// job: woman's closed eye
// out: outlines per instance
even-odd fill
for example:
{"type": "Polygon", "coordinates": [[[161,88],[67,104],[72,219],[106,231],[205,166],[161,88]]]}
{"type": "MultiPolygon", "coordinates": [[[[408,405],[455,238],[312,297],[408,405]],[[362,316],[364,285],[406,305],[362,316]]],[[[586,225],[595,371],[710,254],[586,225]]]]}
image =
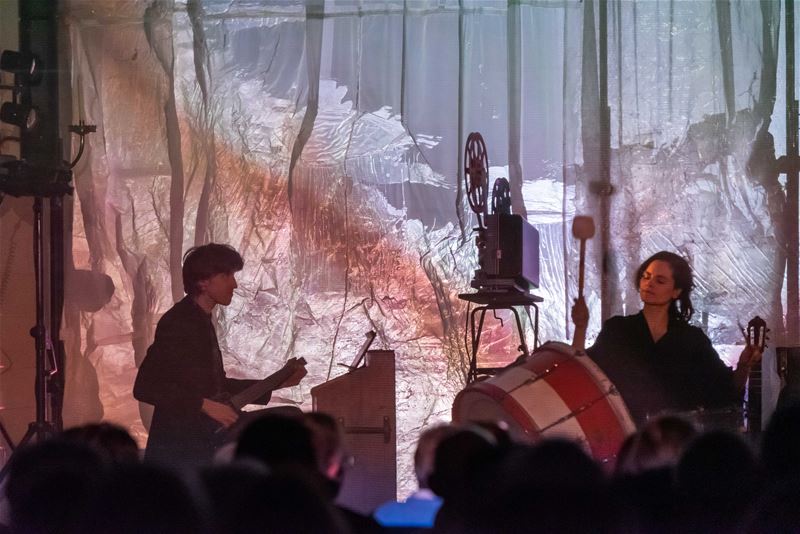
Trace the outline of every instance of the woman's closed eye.
{"type": "Polygon", "coordinates": [[[667,278],[662,276],[657,276],[653,277],[650,273],[645,273],[641,276],[643,281],[648,281],[652,280],[656,283],[661,284],[665,284],[669,282],[667,278]]]}

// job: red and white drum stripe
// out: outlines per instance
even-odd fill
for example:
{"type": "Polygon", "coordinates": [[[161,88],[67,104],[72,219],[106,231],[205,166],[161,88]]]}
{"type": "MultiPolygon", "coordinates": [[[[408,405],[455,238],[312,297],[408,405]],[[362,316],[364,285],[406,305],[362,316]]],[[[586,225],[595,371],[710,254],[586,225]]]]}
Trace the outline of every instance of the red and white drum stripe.
{"type": "Polygon", "coordinates": [[[471,384],[457,395],[453,408],[453,418],[455,422],[476,421],[504,421],[517,437],[535,442],[542,437],[566,437],[583,443],[588,453],[603,463],[614,459],[623,440],[636,429],[624,402],[604,373],[584,354],[576,352],[572,347],[563,343],[550,342],[539,348],[522,364],[512,366],[487,380],[471,384]]]}

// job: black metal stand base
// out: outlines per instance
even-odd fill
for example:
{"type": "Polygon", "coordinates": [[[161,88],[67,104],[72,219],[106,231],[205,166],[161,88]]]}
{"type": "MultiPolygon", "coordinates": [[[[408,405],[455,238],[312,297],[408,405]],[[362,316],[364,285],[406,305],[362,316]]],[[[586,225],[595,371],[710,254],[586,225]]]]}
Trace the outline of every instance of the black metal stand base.
{"type": "Polygon", "coordinates": [[[15,448],[23,447],[35,439],[38,441],[42,441],[54,437],[58,432],[52,424],[45,422],[41,423],[35,422],[31,422],[25,434],[15,448]]]}
{"type": "MultiPolygon", "coordinates": [[[[50,423],[44,422],[31,422],[25,434],[17,445],[13,446],[10,437],[0,422],[0,427],[4,438],[11,446],[12,452],[24,447],[32,441],[40,442],[51,438],[57,434],[56,430],[50,423]]],[[[5,464],[0,472],[0,484],[4,481],[11,463],[10,461],[5,464]]]]}
{"type": "MultiPolygon", "coordinates": [[[[44,243],[43,234],[44,220],[43,216],[44,206],[44,197],[36,196],[33,200],[33,256],[36,297],[36,324],[30,329],[30,335],[34,338],[35,350],[35,381],[34,388],[36,407],[35,420],[30,423],[27,432],[13,450],[18,450],[33,440],[43,441],[57,434],[57,429],[52,423],[54,414],[48,409],[53,407],[50,383],[55,373],[59,371],[52,359],[48,365],[48,353],[52,355],[52,350],[48,351],[48,331],[45,319],[46,297],[44,278],[44,243]]],[[[0,472],[0,482],[4,481],[10,461],[0,472]]],[[[63,276],[63,266],[59,263],[51,266],[51,270],[59,270],[63,276]]],[[[51,304],[59,310],[63,297],[61,301],[55,302],[51,299],[51,304]]],[[[63,247],[63,240],[59,240],[58,247],[63,247]]],[[[59,292],[63,292],[63,286],[59,286],[59,292]]]]}
{"type": "Polygon", "coordinates": [[[515,306],[534,307],[534,351],[538,346],[539,311],[537,303],[544,301],[541,297],[526,292],[514,291],[499,292],[495,291],[478,291],[480,292],[459,294],[459,299],[478,304],[480,305],[470,312],[470,326],[471,348],[470,361],[467,379],[468,383],[474,382],[481,376],[493,375],[505,368],[487,367],[478,367],[477,356],[486,312],[502,309],[510,310],[514,315],[520,342],[519,348],[521,355],[517,360],[526,360],[530,353],[525,338],[525,331],[515,306]]]}
{"type": "Polygon", "coordinates": [[[0,434],[7,445],[9,450],[13,453],[15,446],[12,440],[10,435],[5,427],[0,420],[0,434]]]}

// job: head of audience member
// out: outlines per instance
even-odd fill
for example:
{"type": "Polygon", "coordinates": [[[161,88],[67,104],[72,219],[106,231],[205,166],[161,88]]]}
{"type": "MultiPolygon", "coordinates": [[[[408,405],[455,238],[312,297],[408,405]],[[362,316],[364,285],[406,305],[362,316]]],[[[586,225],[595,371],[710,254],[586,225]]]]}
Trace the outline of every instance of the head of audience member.
{"type": "Polygon", "coordinates": [[[6,493],[9,506],[11,531],[23,533],[83,533],[86,512],[96,496],[105,474],[105,463],[98,453],[85,444],[57,439],[52,439],[18,448],[12,457],[8,467],[6,493]]]}
{"type": "Polygon", "coordinates": [[[453,434],[443,439],[436,448],[434,456],[434,467],[428,478],[429,485],[432,490],[446,501],[460,496],[471,484],[477,471],[486,463],[491,461],[497,453],[497,444],[493,434],[478,426],[470,425],[459,429],[453,434]]]}
{"type": "Polygon", "coordinates": [[[264,482],[271,470],[261,462],[253,461],[240,461],[231,463],[217,464],[203,469],[200,474],[200,479],[211,507],[212,529],[215,533],[241,532],[244,525],[255,523],[260,512],[260,506],[251,506],[248,500],[264,482]]]}
{"type": "Polygon", "coordinates": [[[533,445],[515,447],[485,480],[485,487],[492,487],[491,495],[485,497],[484,512],[475,515],[475,523],[484,526],[483,530],[510,533],[530,531],[532,524],[540,532],[574,532],[593,531],[602,532],[610,522],[604,473],[598,464],[574,441],[560,438],[547,438],[533,445]]]}
{"type": "MultiPolygon", "coordinates": [[[[331,415],[320,412],[303,413],[302,420],[310,430],[316,458],[317,476],[307,476],[307,481],[314,484],[315,489],[331,504],[338,495],[352,459],[345,446],[344,429],[331,415]]],[[[365,516],[340,504],[334,506],[338,514],[353,533],[370,532],[380,530],[380,525],[370,516],[365,516]]]]}
{"type": "Polygon", "coordinates": [[[431,474],[434,470],[435,456],[436,449],[443,440],[457,433],[458,431],[457,427],[451,425],[443,424],[431,427],[425,430],[420,434],[414,456],[414,463],[415,473],[418,483],[419,489],[430,489],[429,480],[431,474]]]}
{"type": "Polygon", "coordinates": [[[469,425],[457,428],[453,434],[443,439],[435,449],[433,470],[428,477],[428,484],[431,490],[443,499],[443,503],[436,516],[434,526],[435,531],[444,533],[469,531],[476,522],[475,514],[483,508],[476,504],[483,492],[477,489],[486,487],[482,482],[485,473],[494,469],[499,459],[501,452],[492,433],[477,425],[469,425]]]}
{"type": "Polygon", "coordinates": [[[183,258],[182,275],[185,294],[195,298],[202,290],[202,282],[206,281],[219,274],[232,274],[241,270],[244,265],[244,261],[240,254],[233,248],[226,244],[209,243],[205,245],[193,247],[186,251],[183,258]]]}
{"type": "Polygon", "coordinates": [[[650,470],[673,467],[677,464],[686,446],[696,436],[696,429],[690,422],[678,416],[670,415],[664,415],[648,421],[639,431],[627,437],[622,446],[618,455],[615,471],[616,475],[635,475],[650,470]]]}
{"type": "Polygon", "coordinates": [[[676,468],[676,480],[677,490],[683,504],[689,528],[705,530],[709,528],[727,530],[738,524],[751,509],[760,488],[760,475],[755,454],[747,443],[737,434],[721,430],[714,430],[699,436],[687,447],[676,468]]]}
{"type": "Polygon", "coordinates": [[[327,478],[332,481],[341,482],[343,478],[351,458],[346,449],[344,441],[344,432],[341,426],[334,417],[326,413],[318,412],[310,412],[303,415],[303,420],[311,431],[316,460],[319,471],[327,478]]]}
{"type": "Polygon", "coordinates": [[[202,511],[198,498],[179,475],[165,467],[148,464],[129,463],[116,466],[107,477],[87,518],[87,527],[85,531],[100,534],[133,534],[145,532],[159,533],[190,534],[207,531],[208,519],[202,511]]]}
{"type": "Polygon", "coordinates": [[[135,463],[139,461],[139,452],[137,443],[125,429],[117,425],[105,422],[93,423],[67,429],[61,434],[64,440],[87,444],[102,456],[107,461],[114,464],[127,463],[135,463]]]}
{"type": "Polygon", "coordinates": [[[561,488],[571,491],[586,488],[597,488],[604,484],[605,476],[597,463],[574,440],[563,438],[546,438],[530,447],[519,448],[505,461],[506,476],[515,482],[536,491],[561,488]]]}
{"type": "Polygon", "coordinates": [[[800,524],[800,492],[798,492],[798,480],[781,478],[770,480],[757,500],[754,512],[745,528],[740,531],[755,534],[788,533],[797,531],[800,524]]]}
{"type": "Polygon", "coordinates": [[[317,472],[317,458],[314,450],[312,433],[308,426],[303,422],[302,418],[273,413],[260,416],[245,427],[239,436],[235,454],[236,459],[247,459],[259,461],[273,469],[278,469],[284,467],[298,467],[317,472]]]}
{"type": "Polygon", "coordinates": [[[800,404],[791,404],[780,409],[776,410],[770,419],[762,436],[761,451],[761,457],[766,476],[771,480],[790,479],[800,479],[800,404]]]}
{"type": "Polygon", "coordinates": [[[278,471],[273,471],[258,462],[249,461],[217,466],[205,470],[202,474],[202,480],[211,504],[214,532],[219,534],[261,532],[284,534],[303,532],[326,534],[348,534],[348,530],[345,521],[329,500],[318,489],[318,481],[309,470],[285,463],[278,471]]]}

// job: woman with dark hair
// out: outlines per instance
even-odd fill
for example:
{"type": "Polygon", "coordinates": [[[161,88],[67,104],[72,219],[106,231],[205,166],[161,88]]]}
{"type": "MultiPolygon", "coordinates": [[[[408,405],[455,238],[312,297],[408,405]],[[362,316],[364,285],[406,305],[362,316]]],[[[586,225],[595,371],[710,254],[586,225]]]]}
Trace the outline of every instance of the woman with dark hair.
{"type": "MultiPolygon", "coordinates": [[[[604,322],[595,344],[585,351],[606,374],[621,394],[637,424],[641,424],[650,417],[663,412],[689,412],[699,408],[710,409],[725,408],[739,401],[751,367],[762,356],[754,346],[746,345],[739,358],[735,372],[723,363],[702,330],[688,323],[694,312],[690,296],[694,286],[692,271],[686,260],[672,252],[660,251],[649,258],[638,268],[635,286],[638,290],[643,306],[639,314],[613,317],[604,322]]],[[[573,347],[583,348],[589,316],[585,301],[577,300],[572,310],[575,332],[573,347]]]]}

